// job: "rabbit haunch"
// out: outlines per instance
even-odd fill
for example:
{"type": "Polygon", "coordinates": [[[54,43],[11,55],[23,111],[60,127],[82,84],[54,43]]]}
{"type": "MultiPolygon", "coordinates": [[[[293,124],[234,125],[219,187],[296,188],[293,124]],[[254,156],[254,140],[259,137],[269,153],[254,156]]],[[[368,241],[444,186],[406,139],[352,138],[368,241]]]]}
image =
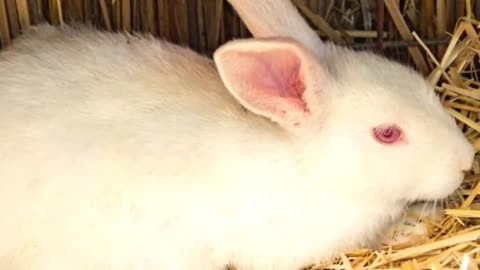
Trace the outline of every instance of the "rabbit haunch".
{"type": "Polygon", "coordinates": [[[471,147],[442,108],[426,82],[412,71],[376,56],[327,45],[322,60],[293,39],[286,38],[231,41],[215,53],[214,62],[187,49],[153,39],[98,32],[91,29],[57,28],[43,25],[31,29],[0,55],[0,215],[0,269],[180,269],[220,269],[229,262],[243,269],[293,269],[328,258],[341,251],[375,243],[378,235],[402,210],[406,202],[418,199],[440,199],[454,191],[462,179],[462,171],[469,168],[473,153],[471,147]],[[397,124],[408,139],[408,144],[383,145],[377,142],[370,132],[377,126],[397,124]]]}

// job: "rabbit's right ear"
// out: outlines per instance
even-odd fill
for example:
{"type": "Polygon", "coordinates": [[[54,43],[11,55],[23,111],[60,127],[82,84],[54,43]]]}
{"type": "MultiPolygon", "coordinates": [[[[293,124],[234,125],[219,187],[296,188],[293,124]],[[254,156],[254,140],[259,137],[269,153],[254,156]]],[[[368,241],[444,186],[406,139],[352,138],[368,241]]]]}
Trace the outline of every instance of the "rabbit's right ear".
{"type": "Polygon", "coordinates": [[[280,39],[255,39],[231,41],[218,49],[214,54],[214,59],[221,78],[229,91],[244,107],[257,114],[266,117],[275,122],[287,130],[294,133],[301,132],[313,118],[311,116],[319,114],[318,110],[323,110],[321,97],[323,91],[327,90],[327,84],[328,76],[326,72],[309,50],[305,48],[299,43],[291,39],[284,38],[280,39]]]}
{"type": "Polygon", "coordinates": [[[290,0],[227,0],[237,12],[242,20],[255,38],[289,37],[298,41],[306,47],[315,52],[319,50],[323,43],[319,37],[307,23],[290,0]]]}

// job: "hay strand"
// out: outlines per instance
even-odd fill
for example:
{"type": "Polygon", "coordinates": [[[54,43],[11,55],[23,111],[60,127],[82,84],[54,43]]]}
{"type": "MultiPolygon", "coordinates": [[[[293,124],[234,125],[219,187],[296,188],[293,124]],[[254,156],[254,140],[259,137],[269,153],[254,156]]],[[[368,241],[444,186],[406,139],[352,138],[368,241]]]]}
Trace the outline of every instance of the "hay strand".
{"type": "MultiPolygon", "coordinates": [[[[389,12],[392,17],[393,21],[395,24],[403,39],[408,41],[413,40],[413,37],[406,22],[405,21],[397,5],[395,0],[385,0],[385,5],[389,12]]],[[[408,49],[416,65],[421,73],[425,75],[427,74],[429,69],[425,61],[423,56],[418,48],[412,47],[408,49]]]]}
{"type": "Polygon", "coordinates": [[[4,1],[0,1],[0,44],[5,47],[6,46],[10,44],[10,39],[11,41],[10,35],[11,35],[9,30],[7,16],[7,11],[6,6],[4,1]]]}

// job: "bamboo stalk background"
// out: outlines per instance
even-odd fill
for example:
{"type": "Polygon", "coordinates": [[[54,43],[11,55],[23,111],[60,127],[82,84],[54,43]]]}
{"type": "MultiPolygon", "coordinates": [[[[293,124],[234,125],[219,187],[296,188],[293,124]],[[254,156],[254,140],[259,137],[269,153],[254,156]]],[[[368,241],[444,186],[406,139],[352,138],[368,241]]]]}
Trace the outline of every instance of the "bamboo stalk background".
{"type": "MultiPolygon", "coordinates": [[[[29,25],[47,21],[53,24],[69,23],[74,21],[87,22],[110,31],[132,31],[147,32],[175,43],[186,45],[202,53],[210,54],[221,44],[230,39],[250,37],[250,33],[230,5],[224,0],[0,0],[0,46],[5,47],[17,36],[27,29],[29,25]]],[[[387,56],[414,66],[426,75],[428,69],[426,56],[411,44],[407,49],[402,41],[412,41],[411,32],[416,32],[424,40],[445,40],[454,29],[455,23],[459,18],[467,14],[466,6],[470,6],[474,16],[480,15],[480,0],[465,1],[460,0],[292,0],[303,15],[318,32],[321,37],[343,45],[366,49],[376,49],[387,56]],[[377,18],[379,3],[382,3],[385,18],[377,18]],[[389,48],[379,48],[371,43],[383,44],[383,40],[389,44],[389,48]],[[380,29],[376,24],[381,23],[380,29]]],[[[444,52],[445,44],[429,45],[439,58],[444,52]]]]}

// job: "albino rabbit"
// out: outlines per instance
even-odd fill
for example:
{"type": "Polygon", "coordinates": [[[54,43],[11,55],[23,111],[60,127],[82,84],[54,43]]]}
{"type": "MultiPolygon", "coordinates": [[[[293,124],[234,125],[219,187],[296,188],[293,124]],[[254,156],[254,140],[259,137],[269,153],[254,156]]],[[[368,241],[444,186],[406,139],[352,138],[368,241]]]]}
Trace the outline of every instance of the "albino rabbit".
{"type": "Polygon", "coordinates": [[[407,202],[419,199],[441,199],[453,192],[462,181],[463,171],[470,168],[474,153],[471,146],[442,107],[428,83],[412,70],[369,53],[360,53],[326,44],[316,48],[294,35],[231,41],[217,50],[212,61],[187,49],[150,38],[100,32],[87,28],[56,28],[42,24],[19,38],[0,55],[0,216],[0,269],[25,270],[120,270],[133,269],[154,270],[221,269],[229,263],[242,270],[293,269],[328,259],[342,251],[376,243],[378,234],[402,211],[407,202]]]}
{"type": "MultiPolygon", "coordinates": [[[[321,41],[316,33],[310,28],[306,22],[300,15],[290,0],[265,0],[261,1],[253,0],[227,0],[235,9],[254,36],[258,38],[262,38],[279,37],[284,36],[294,38],[317,55],[320,62],[335,61],[335,53],[330,49],[331,45],[326,45],[321,41]]],[[[387,243],[392,244],[398,244],[403,242],[414,241],[417,236],[426,237],[425,225],[419,220],[415,218],[408,218],[400,217],[395,222],[388,230],[400,234],[401,238],[396,236],[387,243]],[[412,235],[412,239],[408,238],[412,235]]],[[[425,203],[417,203],[408,208],[408,212],[415,213],[417,217],[425,218],[432,221],[439,218],[443,207],[432,205],[427,202],[425,203]],[[432,211],[434,215],[427,214],[432,211]]]]}

